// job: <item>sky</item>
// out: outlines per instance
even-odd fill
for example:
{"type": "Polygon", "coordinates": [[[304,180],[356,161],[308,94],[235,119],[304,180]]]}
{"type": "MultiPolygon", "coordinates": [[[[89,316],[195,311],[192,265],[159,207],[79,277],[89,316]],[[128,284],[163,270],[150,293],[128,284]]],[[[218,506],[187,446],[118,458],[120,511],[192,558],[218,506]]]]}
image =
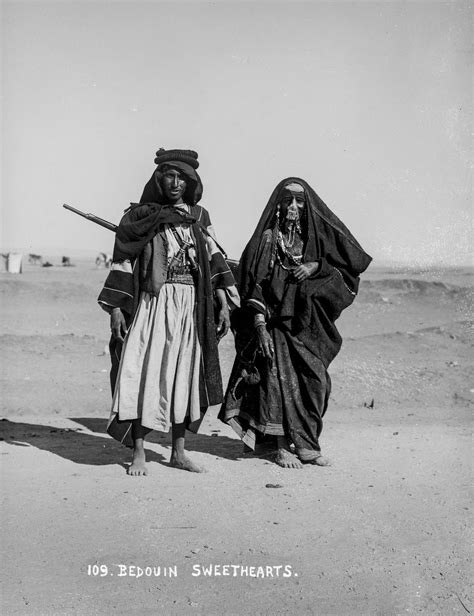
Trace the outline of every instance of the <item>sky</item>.
{"type": "Polygon", "coordinates": [[[420,265],[465,265],[471,260],[472,184],[472,8],[466,2],[289,2],[254,1],[250,2],[65,2],[2,2],[2,153],[1,250],[70,255],[112,251],[113,234],[62,209],[63,202],[116,223],[129,203],[137,200],[155,167],[153,160],[158,147],[196,149],[205,191],[201,204],[209,210],[219,240],[231,258],[238,258],[277,182],[291,175],[304,178],[347,226],[377,263],[420,265]]]}

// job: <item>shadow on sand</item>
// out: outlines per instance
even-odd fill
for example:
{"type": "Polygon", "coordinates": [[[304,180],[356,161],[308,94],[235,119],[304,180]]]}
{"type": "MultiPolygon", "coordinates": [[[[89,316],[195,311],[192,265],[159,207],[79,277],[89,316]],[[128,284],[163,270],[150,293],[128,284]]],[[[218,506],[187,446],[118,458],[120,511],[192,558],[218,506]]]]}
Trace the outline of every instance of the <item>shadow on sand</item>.
{"type": "MultiPolygon", "coordinates": [[[[0,439],[11,445],[22,447],[32,446],[42,450],[47,451],[78,464],[93,465],[117,465],[127,468],[128,464],[124,460],[131,461],[131,451],[109,437],[101,436],[106,434],[106,421],[102,419],[90,418],[74,418],[73,421],[96,434],[89,434],[79,427],[75,429],[27,423],[15,422],[4,419],[0,421],[0,439]]],[[[203,452],[220,457],[235,460],[242,457],[242,442],[223,436],[212,436],[187,433],[186,446],[187,451],[203,452]]],[[[148,442],[157,443],[170,450],[171,446],[170,435],[153,432],[147,438],[148,442]]],[[[169,465],[164,456],[147,448],[147,462],[156,462],[165,466],[169,465]]]]}
{"type": "MultiPolygon", "coordinates": [[[[186,451],[204,453],[231,460],[236,460],[244,457],[243,452],[243,445],[241,441],[222,435],[216,430],[212,435],[196,434],[190,432],[186,432],[186,451]]],[[[85,427],[91,431],[100,434],[106,434],[106,428],[107,422],[99,418],[91,418],[71,418],[71,420],[85,427]]],[[[146,441],[158,444],[170,450],[171,450],[171,433],[164,433],[153,431],[147,435],[146,441]]]]}

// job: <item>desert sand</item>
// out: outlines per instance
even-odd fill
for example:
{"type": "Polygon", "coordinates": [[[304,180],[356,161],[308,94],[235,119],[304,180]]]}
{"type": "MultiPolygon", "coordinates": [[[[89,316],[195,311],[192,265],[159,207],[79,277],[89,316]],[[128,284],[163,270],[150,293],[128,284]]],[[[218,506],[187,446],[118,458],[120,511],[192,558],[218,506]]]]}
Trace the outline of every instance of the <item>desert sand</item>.
{"type": "MultiPolygon", "coordinates": [[[[345,343],[331,370],[333,391],[321,443],[333,466],[285,470],[264,459],[246,455],[235,433],[216,419],[218,408],[210,408],[200,434],[187,438],[189,453],[209,471],[201,476],[169,468],[170,436],[155,433],[147,444],[150,476],[133,478],[125,474],[130,452],[104,433],[110,405],[107,316],[95,302],[107,272],[89,259],[69,268],[26,266],[22,275],[0,274],[2,365],[1,375],[2,481],[2,613],[6,615],[196,615],[307,614],[345,616],[424,614],[429,616],[472,613],[473,607],[469,594],[470,450],[470,405],[474,396],[468,377],[471,346],[468,331],[471,273],[467,269],[421,270],[372,267],[363,277],[359,296],[338,322],[345,343]],[[212,564],[212,575],[202,574],[212,564]]],[[[234,360],[231,334],[220,344],[224,381],[234,360]]]]}

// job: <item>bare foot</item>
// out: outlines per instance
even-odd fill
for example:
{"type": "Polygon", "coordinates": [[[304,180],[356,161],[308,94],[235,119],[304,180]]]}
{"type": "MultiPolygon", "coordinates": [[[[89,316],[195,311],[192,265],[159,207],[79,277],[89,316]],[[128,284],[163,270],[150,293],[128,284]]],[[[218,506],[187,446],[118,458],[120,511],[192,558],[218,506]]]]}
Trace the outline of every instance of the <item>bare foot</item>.
{"type": "Polygon", "coordinates": [[[145,476],[148,474],[148,470],[145,464],[146,461],[144,449],[140,450],[134,450],[133,455],[132,463],[128,469],[127,473],[132,476],[145,476]]]}
{"type": "Polygon", "coordinates": [[[170,460],[170,466],[183,470],[186,470],[191,472],[202,473],[207,471],[196,464],[189,458],[185,455],[181,454],[181,455],[173,453],[170,460]]]}
{"type": "Polygon", "coordinates": [[[275,463],[284,468],[294,468],[298,469],[303,467],[301,461],[292,453],[286,449],[282,448],[279,448],[275,457],[275,463]]]}
{"type": "Polygon", "coordinates": [[[320,466],[331,466],[331,463],[329,459],[321,455],[313,460],[308,461],[307,463],[310,464],[320,466]]]}

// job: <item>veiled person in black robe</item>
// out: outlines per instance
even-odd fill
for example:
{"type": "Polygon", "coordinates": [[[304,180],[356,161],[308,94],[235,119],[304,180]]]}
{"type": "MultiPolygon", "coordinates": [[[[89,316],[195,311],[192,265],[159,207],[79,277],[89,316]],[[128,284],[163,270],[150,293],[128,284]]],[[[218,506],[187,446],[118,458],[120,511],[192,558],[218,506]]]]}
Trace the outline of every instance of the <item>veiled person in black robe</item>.
{"type": "Polygon", "coordinates": [[[242,255],[237,275],[242,307],[234,312],[232,318],[237,354],[219,417],[236,431],[247,446],[255,450],[259,444],[273,444],[277,450],[276,462],[285,467],[301,467],[303,463],[326,465],[328,460],[322,456],[319,440],[331,390],[331,382],[327,368],[340,349],[342,340],[335,323],[341,312],[353,302],[358,290],[359,276],[368,266],[371,260],[351,233],[304,180],[292,177],[280,182],[273,192],[257,226],[242,255]]]}

